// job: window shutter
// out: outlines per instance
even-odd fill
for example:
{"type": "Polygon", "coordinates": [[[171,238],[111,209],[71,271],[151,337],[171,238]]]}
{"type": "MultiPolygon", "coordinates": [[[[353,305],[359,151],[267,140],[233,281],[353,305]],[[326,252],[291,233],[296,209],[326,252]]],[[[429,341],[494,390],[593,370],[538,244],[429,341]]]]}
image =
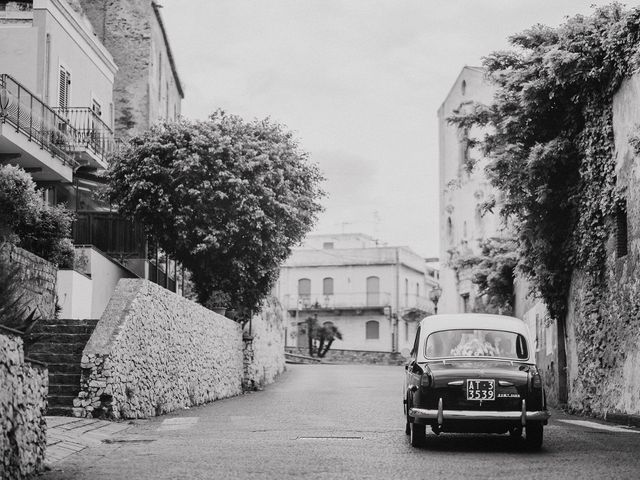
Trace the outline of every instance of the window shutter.
{"type": "Polygon", "coordinates": [[[69,106],[69,99],[71,80],[71,75],[64,67],[60,67],[59,82],[59,108],[63,109],[67,109],[69,106]]]}

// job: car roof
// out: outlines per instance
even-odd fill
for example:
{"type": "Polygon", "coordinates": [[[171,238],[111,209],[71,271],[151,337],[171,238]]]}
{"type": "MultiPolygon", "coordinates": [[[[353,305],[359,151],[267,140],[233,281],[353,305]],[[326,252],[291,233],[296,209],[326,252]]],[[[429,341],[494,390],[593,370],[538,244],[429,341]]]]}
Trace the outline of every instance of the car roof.
{"type": "Polygon", "coordinates": [[[486,314],[474,313],[465,313],[463,314],[445,314],[428,316],[420,322],[422,332],[426,334],[437,331],[457,329],[475,329],[500,330],[514,332],[524,335],[527,340],[531,338],[526,324],[523,320],[510,316],[486,314]]]}

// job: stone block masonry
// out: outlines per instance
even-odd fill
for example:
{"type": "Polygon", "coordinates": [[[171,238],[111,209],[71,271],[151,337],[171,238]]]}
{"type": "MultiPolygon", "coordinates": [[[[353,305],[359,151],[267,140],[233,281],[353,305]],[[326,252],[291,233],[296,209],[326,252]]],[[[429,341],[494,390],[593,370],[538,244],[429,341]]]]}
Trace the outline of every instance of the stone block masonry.
{"type": "Polygon", "coordinates": [[[285,335],[282,309],[276,297],[269,297],[263,304],[260,314],[254,316],[251,323],[245,326],[244,343],[244,390],[253,390],[260,389],[265,385],[273,382],[278,375],[285,370],[284,343],[284,335],[285,335]]]}
{"type": "Polygon", "coordinates": [[[47,369],[24,362],[22,339],[18,335],[4,334],[4,330],[0,330],[0,478],[16,480],[31,478],[43,468],[46,444],[46,427],[45,414],[48,383],[47,369]]]}
{"type": "Polygon", "coordinates": [[[40,318],[53,318],[55,313],[56,285],[56,279],[57,271],[54,265],[32,253],[10,244],[0,244],[0,256],[4,258],[12,265],[17,265],[19,269],[20,291],[24,305],[28,307],[29,312],[36,308],[40,318]]]}
{"type": "Polygon", "coordinates": [[[141,279],[121,279],[104,313],[83,352],[82,360],[81,392],[74,401],[73,415],[82,417],[127,418],[143,418],[170,412],[177,409],[208,402],[242,393],[243,363],[243,344],[241,328],[237,323],[152,283],[141,279]]]}

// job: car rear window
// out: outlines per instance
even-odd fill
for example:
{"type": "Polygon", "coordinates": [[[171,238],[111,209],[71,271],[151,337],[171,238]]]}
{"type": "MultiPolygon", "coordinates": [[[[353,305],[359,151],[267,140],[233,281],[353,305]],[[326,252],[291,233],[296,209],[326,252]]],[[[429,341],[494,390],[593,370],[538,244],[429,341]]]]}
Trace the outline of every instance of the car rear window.
{"type": "Polygon", "coordinates": [[[472,330],[448,330],[431,333],[428,337],[426,343],[426,358],[476,357],[491,357],[522,360],[528,359],[529,355],[526,339],[523,335],[513,332],[494,330],[476,329],[472,330]]]}

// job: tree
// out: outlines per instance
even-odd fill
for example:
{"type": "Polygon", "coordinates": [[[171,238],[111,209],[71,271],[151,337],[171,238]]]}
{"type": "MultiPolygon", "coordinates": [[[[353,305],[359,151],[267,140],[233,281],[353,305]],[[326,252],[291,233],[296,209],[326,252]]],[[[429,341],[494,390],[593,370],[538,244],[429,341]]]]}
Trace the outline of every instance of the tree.
{"type": "Polygon", "coordinates": [[[318,202],[323,194],[320,188],[321,174],[285,127],[268,119],[248,122],[236,116],[218,110],[205,121],[180,120],[155,126],[148,131],[131,139],[127,146],[115,155],[107,175],[109,183],[108,196],[121,213],[144,224],[148,234],[158,242],[162,249],[190,270],[199,302],[204,304],[213,291],[229,293],[231,306],[245,321],[257,309],[261,301],[269,292],[277,276],[280,264],[287,258],[293,246],[300,242],[313,225],[321,208],[318,202]]]}
{"type": "Polygon", "coordinates": [[[314,356],[314,354],[321,358],[325,357],[331,346],[336,339],[340,340],[343,338],[341,333],[337,327],[331,322],[326,322],[322,325],[319,324],[316,316],[307,317],[307,326],[309,345],[308,351],[310,356],[314,356]]]}
{"type": "Polygon", "coordinates": [[[484,299],[484,306],[488,311],[511,315],[513,313],[515,294],[514,286],[515,270],[518,260],[516,243],[512,238],[491,237],[480,243],[480,255],[457,256],[452,262],[454,270],[471,269],[471,280],[478,288],[478,295],[484,299]]]}

